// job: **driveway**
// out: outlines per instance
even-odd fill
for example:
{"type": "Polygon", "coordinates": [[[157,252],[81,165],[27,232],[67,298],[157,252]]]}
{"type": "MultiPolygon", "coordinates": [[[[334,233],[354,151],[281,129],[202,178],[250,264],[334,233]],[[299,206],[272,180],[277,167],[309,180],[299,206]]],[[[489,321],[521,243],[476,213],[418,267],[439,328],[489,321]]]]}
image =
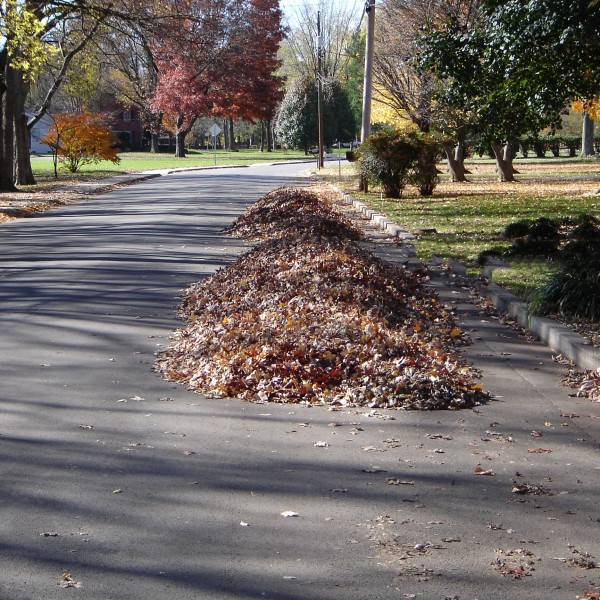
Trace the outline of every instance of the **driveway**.
{"type": "MultiPolygon", "coordinates": [[[[0,474],[0,599],[5,600],[50,600],[75,597],[85,600],[285,599],[290,600],[432,598],[563,600],[598,588],[600,570],[585,568],[580,559],[600,560],[599,451],[598,421],[600,405],[570,397],[560,382],[560,370],[545,347],[529,343],[467,301],[467,291],[439,277],[433,283],[448,302],[452,302],[476,341],[467,354],[484,372],[483,384],[497,396],[492,403],[472,411],[425,413],[319,408],[207,399],[160,379],[152,370],[154,355],[178,325],[175,314],[181,289],[235,260],[246,246],[220,232],[263,193],[280,186],[307,183],[291,165],[179,174],[153,179],[30,219],[14,221],[0,226],[0,474]]],[[[395,261],[393,245],[381,250],[395,261]]]]}

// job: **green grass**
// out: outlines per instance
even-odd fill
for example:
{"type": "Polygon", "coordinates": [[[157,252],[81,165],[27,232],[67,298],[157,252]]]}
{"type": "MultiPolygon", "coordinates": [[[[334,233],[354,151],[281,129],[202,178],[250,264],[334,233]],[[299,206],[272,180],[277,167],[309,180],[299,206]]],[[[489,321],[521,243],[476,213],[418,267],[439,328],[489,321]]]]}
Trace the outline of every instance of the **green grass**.
{"type": "MultiPolygon", "coordinates": [[[[189,150],[185,158],[176,158],[171,154],[162,153],[156,154],[137,152],[125,152],[120,155],[121,160],[119,164],[103,161],[97,164],[83,166],[79,174],[74,174],[74,178],[102,176],[108,176],[116,174],[140,172],[150,170],[193,167],[206,167],[215,165],[215,153],[210,151],[189,150]]],[[[303,152],[275,150],[271,152],[261,152],[257,150],[242,150],[235,152],[216,150],[216,166],[235,165],[247,165],[259,162],[272,162],[307,159],[303,152]]],[[[42,158],[32,157],[32,167],[35,177],[41,179],[53,178],[53,168],[52,161],[46,157],[42,158]]],[[[73,178],[73,174],[67,172],[59,166],[59,179],[73,178]]]]}
{"type": "MultiPolygon", "coordinates": [[[[403,227],[417,235],[416,250],[419,257],[427,261],[434,256],[460,261],[473,272],[479,269],[477,259],[480,252],[491,249],[506,250],[512,243],[502,235],[507,224],[524,219],[533,220],[542,216],[554,218],[590,213],[600,218],[600,197],[585,193],[600,190],[600,161],[562,158],[524,159],[516,162],[519,184],[497,184],[493,161],[484,159],[471,161],[468,166],[472,173],[467,184],[452,184],[446,175],[432,197],[423,198],[410,188],[406,189],[401,200],[383,199],[380,189],[372,189],[369,194],[359,194],[357,179],[352,166],[344,170],[340,180],[337,169],[327,169],[321,172],[325,179],[338,186],[403,227]],[[436,229],[431,233],[418,233],[423,229],[436,229]]],[[[520,297],[527,298],[531,292],[548,279],[555,266],[541,259],[505,259],[513,268],[508,271],[495,271],[493,279],[520,297]]]]}
{"type": "Polygon", "coordinates": [[[547,282],[556,269],[556,265],[543,260],[532,260],[514,260],[510,261],[511,268],[506,270],[502,269],[495,270],[493,274],[493,281],[504,288],[509,290],[515,295],[527,301],[531,301],[531,294],[537,289],[547,282]]]}

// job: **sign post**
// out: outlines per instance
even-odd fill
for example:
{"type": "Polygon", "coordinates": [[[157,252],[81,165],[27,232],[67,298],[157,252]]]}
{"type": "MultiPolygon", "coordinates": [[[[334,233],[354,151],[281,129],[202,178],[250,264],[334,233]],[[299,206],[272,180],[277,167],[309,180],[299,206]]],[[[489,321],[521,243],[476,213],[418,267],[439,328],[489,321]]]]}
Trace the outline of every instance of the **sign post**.
{"type": "Polygon", "coordinates": [[[215,122],[210,128],[207,134],[213,137],[214,160],[214,162],[215,166],[217,162],[216,145],[217,136],[221,133],[221,129],[215,122]]]}

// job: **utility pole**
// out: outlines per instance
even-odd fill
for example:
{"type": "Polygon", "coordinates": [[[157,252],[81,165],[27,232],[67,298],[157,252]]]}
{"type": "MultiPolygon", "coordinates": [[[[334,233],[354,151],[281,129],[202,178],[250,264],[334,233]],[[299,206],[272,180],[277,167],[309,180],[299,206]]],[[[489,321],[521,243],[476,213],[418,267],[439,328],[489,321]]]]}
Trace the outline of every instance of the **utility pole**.
{"type": "Polygon", "coordinates": [[[323,142],[323,109],[322,86],[322,41],[321,30],[320,11],[318,11],[317,16],[317,72],[316,74],[317,84],[318,125],[318,149],[317,168],[320,169],[324,167],[323,142]]]}
{"type": "MultiPolygon", "coordinates": [[[[372,93],[373,65],[374,38],[375,16],[375,0],[366,0],[365,9],[367,16],[367,28],[365,58],[363,104],[361,135],[361,143],[365,141],[370,134],[371,130],[371,115],[372,93]]],[[[368,191],[368,184],[361,176],[360,186],[360,190],[365,192],[368,191]]]]}

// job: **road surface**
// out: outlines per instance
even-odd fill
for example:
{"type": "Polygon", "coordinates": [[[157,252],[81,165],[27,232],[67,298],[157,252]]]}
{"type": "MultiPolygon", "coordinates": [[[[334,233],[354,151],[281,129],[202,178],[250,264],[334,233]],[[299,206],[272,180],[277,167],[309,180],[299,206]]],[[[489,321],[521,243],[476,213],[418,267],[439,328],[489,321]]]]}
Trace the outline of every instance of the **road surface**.
{"type": "MultiPolygon", "coordinates": [[[[273,188],[298,182],[298,166],[266,166],[170,175],[124,188],[30,219],[10,222],[0,227],[0,412],[0,599],[5,600],[116,600],[261,599],[314,600],[424,598],[566,600],[600,585],[598,571],[569,565],[586,552],[600,560],[599,455],[596,433],[561,413],[578,412],[590,424],[600,405],[570,398],[558,382],[559,371],[546,348],[525,343],[512,331],[486,319],[475,309],[465,309],[465,326],[481,331],[469,353],[483,364],[485,385],[497,395],[495,402],[471,412],[415,413],[252,404],[234,400],[209,400],[159,378],[152,370],[154,356],[178,325],[175,314],[181,289],[235,260],[246,246],[221,232],[251,203],[273,188]],[[513,481],[535,485],[540,495],[513,495],[513,481]],[[493,472],[488,477],[473,474],[477,464],[493,472]],[[533,446],[553,452],[528,453],[533,446]]],[[[465,291],[446,289],[461,301],[465,291]]]]}

